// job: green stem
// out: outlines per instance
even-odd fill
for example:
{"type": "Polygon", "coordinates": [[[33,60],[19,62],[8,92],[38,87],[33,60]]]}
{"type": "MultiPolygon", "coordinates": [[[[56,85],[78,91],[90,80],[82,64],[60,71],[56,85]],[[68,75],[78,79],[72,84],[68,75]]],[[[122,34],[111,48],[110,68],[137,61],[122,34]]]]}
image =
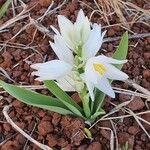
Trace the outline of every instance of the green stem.
{"type": "Polygon", "coordinates": [[[84,112],[86,117],[89,118],[91,115],[91,113],[89,105],[89,95],[88,97],[87,92],[85,88],[79,93],[82,103],[84,112]]]}

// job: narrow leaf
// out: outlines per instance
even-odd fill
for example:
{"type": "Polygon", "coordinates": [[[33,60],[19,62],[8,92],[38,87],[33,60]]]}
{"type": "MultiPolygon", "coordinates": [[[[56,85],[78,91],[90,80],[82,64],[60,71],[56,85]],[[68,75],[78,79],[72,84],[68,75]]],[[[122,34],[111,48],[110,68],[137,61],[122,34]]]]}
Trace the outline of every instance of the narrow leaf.
{"type": "Polygon", "coordinates": [[[0,18],[2,18],[7,10],[12,0],[7,0],[2,6],[0,9],[0,18]]]}
{"type": "Polygon", "coordinates": [[[49,110],[63,114],[72,114],[71,110],[70,112],[69,110],[62,102],[57,99],[50,96],[46,96],[27,89],[18,87],[10,84],[8,84],[2,81],[0,81],[0,85],[11,95],[17,99],[29,105],[35,106],[41,108],[49,110]]]}
{"type": "Polygon", "coordinates": [[[72,112],[81,117],[83,117],[82,112],[83,114],[83,111],[79,105],[65,92],[53,81],[51,80],[49,81],[44,81],[45,86],[49,89],[51,93],[55,95],[65,106],[69,108],[72,112]]]}

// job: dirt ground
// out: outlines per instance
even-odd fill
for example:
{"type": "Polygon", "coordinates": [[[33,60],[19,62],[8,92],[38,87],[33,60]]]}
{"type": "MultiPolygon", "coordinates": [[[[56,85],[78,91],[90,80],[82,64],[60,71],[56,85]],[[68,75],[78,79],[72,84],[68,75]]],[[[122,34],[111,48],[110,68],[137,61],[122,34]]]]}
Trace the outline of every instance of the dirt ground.
{"type": "MultiPolygon", "coordinates": [[[[15,99],[1,89],[2,93],[2,98],[0,101],[0,110],[1,112],[5,105],[12,104],[9,115],[14,122],[22,129],[32,137],[38,141],[54,149],[58,150],[63,148],[63,150],[110,150],[110,142],[112,142],[112,138],[111,130],[115,136],[114,140],[122,149],[127,141],[130,149],[137,150],[150,150],[150,141],[148,136],[134,118],[135,117],[127,117],[123,119],[112,119],[98,122],[91,130],[93,140],[87,139],[83,132],[76,133],[85,127],[89,127],[79,118],[74,118],[67,116],[63,116],[59,114],[26,105],[15,99]]],[[[58,14],[63,15],[74,21],[80,8],[82,8],[89,18],[93,10],[97,8],[93,0],[85,0],[81,1],[75,0],[70,0],[60,8],[46,16],[38,23],[29,25],[30,21],[29,17],[26,17],[10,25],[5,32],[0,33],[0,66],[1,70],[0,79],[9,83],[25,85],[39,85],[42,83],[35,81],[31,74],[32,70],[29,64],[51,60],[56,57],[49,44],[49,40],[52,40],[53,33],[50,28],[50,24],[58,28],[57,17],[58,14]],[[48,30],[45,31],[41,30],[41,23],[48,30]],[[19,31],[20,33],[16,35],[19,31]]],[[[129,39],[129,44],[128,63],[123,66],[123,71],[127,73],[132,80],[136,81],[136,83],[149,90],[150,90],[150,36],[146,36],[142,38],[138,37],[129,39]]],[[[120,19],[115,13],[107,16],[104,14],[94,13],[91,18],[92,23],[93,22],[101,23],[103,28],[107,30],[105,38],[110,37],[114,38],[122,35],[127,29],[130,35],[145,34],[150,33],[150,18],[142,22],[136,22],[127,26],[127,24],[120,24],[120,19]]],[[[7,123],[3,115],[3,113],[0,113],[0,150],[40,150],[37,146],[30,142],[23,136],[12,128],[10,124],[7,123]]],[[[24,0],[28,10],[30,7],[30,17],[33,19],[37,19],[45,13],[52,0],[24,0]]],[[[137,96],[125,107],[136,113],[144,112],[149,110],[150,104],[146,99],[137,96]]],[[[114,100],[108,97],[105,100],[104,109],[108,114],[114,107],[114,106],[131,99],[130,95],[119,93],[114,100]]],[[[111,40],[103,43],[100,53],[111,56],[119,42],[118,40],[112,41],[111,40]]],[[[144,10],[150,10],[150,1],[136,0],[129,0],[134,4],[144,10]]],[[[150,113],[146,113],[139,116],[148,122],[148,123],[140,121],[146,131],[150,133],[150,113]]],[[[113,86],[134,91],[136,90],[127,83],[117,82],[113,82],[113,86]]],[[[11,6],[5,16],[0,21],[0,27],[6,22],[13,17],[11,6]]],[[[123,110],[120,111],[110,116],[115,117],[128,114],[123,110]]],[[[55,0],[52,9],[60,5],[63,1],[59,0],[55,0]]],[[[16,14],[20,13],[23,8],[19,7],[20,3],[18,3],[15,10],[16,14]]],[[[71,93],[76,102],[80,102],[76,93],[71,93]]],[[[130,22],[133,18],[132,14],[129,18],[125,14],[126,22],[130,22]]],[[[44,94],[49,94],[47,90],[36,90],[44,94]]],[[[0,0],[0,4],[1,6],[5,0],[0,0]]],[[[100,2],[104,2],[106,0],[99,0],[100,2]]]]}

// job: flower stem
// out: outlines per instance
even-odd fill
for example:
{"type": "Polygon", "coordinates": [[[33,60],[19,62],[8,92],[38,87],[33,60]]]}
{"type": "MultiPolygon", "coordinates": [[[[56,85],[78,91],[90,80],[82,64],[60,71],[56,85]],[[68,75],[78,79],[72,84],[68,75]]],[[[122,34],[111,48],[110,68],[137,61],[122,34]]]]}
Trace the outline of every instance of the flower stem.
{"type": "Polygon", "coordinates": [[[85,88],[84,89],[83,88],[79,94],[80,97],[82,102],[83,108],[86,118],[89,118],[91,115],[91,113],[89,105],[89,95],[88,97],[87,92],[85,88]]]}

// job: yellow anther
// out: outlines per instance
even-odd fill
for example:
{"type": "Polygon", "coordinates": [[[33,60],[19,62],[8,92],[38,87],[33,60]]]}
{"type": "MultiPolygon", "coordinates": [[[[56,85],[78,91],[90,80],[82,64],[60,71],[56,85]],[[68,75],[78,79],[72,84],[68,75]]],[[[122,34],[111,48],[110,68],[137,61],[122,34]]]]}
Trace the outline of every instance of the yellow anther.
{"type": "Polygon", "coordinates": [[[93,67],[95,71],[99,73],[99,75],[103,75],[107,70],[104,66],[105,65],[99,64],[93,64],[93,67]]]}

